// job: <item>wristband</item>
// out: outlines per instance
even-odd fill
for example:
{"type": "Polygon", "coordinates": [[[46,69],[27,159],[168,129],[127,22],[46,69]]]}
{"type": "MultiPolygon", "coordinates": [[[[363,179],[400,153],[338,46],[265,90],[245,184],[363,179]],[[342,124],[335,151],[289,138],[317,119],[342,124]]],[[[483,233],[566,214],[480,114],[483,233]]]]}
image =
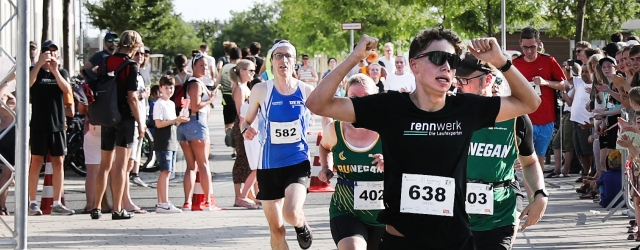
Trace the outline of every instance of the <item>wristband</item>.
{"type": "Polygon", "coordinates": [[[511,60],[507,60],[505,65],[498,69],[502,72],[505,72],[509,70],[511,68],[512,64],[511,60]]]}

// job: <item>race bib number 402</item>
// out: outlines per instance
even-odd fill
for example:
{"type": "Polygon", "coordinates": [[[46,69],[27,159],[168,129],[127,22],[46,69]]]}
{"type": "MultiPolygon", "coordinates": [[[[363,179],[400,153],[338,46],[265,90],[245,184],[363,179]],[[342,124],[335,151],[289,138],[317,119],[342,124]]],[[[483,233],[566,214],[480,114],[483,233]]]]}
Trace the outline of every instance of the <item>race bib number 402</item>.
{"type": "Polygon", "coordinates": [[[491,185],[482,184],[478,183],[467,183],[467,193],[465,205],[466,212],[469,214],[474,214],[493,215],[493,190],[491,185]]]}
{"type": "Polygon", "coordinates": [[[383,189],[384,191],[383,181],[372,181],[368,182],[364,181],[357,181],[354,187],[354,210],[379,210],[384,209],[383,198],[383,189]]]}
{"type": "Polygon", "coordinates": [[[289,122],[270,122],[270,136],[272,144],[286,144],[293,143],[301,141],[302,131],[300,120],[289,122]]]}
{"type": "Polygon", "coordinates": [[[453,216],[454,199],[455,191],[455,180],[452,178],[436,176],[412,174],[403,174],[402,179],[402,188],[400,208],[400,212],[405,213],[424,214],[442,216],[453,216]]]}

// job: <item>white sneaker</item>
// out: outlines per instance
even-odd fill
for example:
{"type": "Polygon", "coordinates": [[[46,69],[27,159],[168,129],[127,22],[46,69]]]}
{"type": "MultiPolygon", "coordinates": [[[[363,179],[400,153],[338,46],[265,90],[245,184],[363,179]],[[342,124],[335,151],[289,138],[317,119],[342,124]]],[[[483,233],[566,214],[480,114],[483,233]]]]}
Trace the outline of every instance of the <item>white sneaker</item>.
{"type": "Polygon", "coordinates": [[[183,211],[173,205],[174,204],[168,203],[168,205],[158,204],[156,206],[156,213],[180,213],[183,211]]]}

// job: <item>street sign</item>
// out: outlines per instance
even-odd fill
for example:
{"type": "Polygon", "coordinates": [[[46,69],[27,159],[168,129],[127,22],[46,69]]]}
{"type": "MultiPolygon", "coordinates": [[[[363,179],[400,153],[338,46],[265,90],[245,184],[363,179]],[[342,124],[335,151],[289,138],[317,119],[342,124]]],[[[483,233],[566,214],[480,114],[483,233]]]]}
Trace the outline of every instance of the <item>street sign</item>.
{"type": "Polygon", "coordinates": [[[341,23],[342,29],[343,30],[361,30],[362,28],[362,23],[358,22],[353,22],[349,23],[341,23]]]}

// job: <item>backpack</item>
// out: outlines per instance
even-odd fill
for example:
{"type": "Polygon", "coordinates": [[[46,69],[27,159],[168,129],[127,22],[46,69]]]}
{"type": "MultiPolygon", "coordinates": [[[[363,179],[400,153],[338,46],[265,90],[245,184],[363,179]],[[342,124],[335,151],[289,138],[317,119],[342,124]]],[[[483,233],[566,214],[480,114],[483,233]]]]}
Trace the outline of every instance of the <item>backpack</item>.
{"type": "Polygon", "coordinates": [[[180,116],[180,112],[182,108],[181,106],[181,102],[182,98],[188,99],[187,98],[188,85],[190,84],[189,78],[183,84],[175,86],[174,95],[169,99],[174,102],[176,110],[176,115],[180,116]]]}
{"type": "Polygon", "coordinates": [[[96,79],[89,82],[88,84],[93,93],[95,101],[89,104],[89,123],[96,126],[113,126],[117,124],[121,121],[121,115],[118,106],[117,77],[120,72],[129,65],[136,62],[130,59],[123,62],[115,71],[107,72],[107,62],[108,56],[102,62],[100,71],[96,79]]]}

